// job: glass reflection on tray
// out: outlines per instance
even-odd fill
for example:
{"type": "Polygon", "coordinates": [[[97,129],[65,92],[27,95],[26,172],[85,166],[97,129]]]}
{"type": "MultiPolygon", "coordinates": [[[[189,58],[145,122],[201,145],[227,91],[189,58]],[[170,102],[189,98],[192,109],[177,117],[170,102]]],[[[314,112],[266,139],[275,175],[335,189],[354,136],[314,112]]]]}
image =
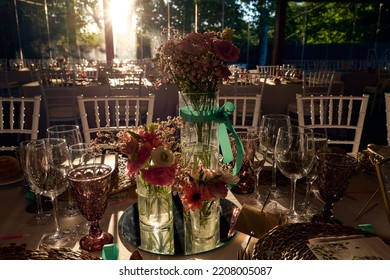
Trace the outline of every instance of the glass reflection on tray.
{"type": "MultiPolygon", "coordinates": [[[[139,220],[137,203],[135,203],[128,208],[127,208],[121,217],[118,225],[120,238],[125,246],[128,245],[147,251],[141,247],[139,220]]],[[[195,253],[186,252],[185,247],[185,242],[183,218],[183,207],[178,196],[173,196],[174,226],[174,255],[190,255],[195,253]]],[[[220,218],[220,244],[215,247],[214,249],[222,247],[230,243],[236,236],[236,232],[230,235],[228,234],[232,217],[233,210],[238,207],[232,202],[226,199],[221,199],[220,202],[221,211],[220,218]]],[[[202,252],[210,251],[212,249],[206,249],[202,252]]],[[[156,253],[155,251],[150,253],[156,253]]]]}

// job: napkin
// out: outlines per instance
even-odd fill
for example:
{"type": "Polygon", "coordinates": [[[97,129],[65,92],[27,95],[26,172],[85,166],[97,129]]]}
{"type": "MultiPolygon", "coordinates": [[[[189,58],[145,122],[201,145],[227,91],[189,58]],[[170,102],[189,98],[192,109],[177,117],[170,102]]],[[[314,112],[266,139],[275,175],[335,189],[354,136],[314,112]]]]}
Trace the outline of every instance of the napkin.
{"type": "Polygon", "coordinates": [[[390,260],[390,248],[383,240],[378,237],[365,237],[361,235],[353,235],[351,236],[339,236],[318,238],[310,239],[308,246],[318,259],[323,260],[390,260]]]}
{"type": "Polygon", "coordinates": [[[252,235],[257,238],[261,237],[270,230],[276,226],[279,222],[279,214],[271,213],[263,211],[258,208],[248,204],[244,204],[237,219],[234,229],[243,233],[250,235],[252,235]]]}

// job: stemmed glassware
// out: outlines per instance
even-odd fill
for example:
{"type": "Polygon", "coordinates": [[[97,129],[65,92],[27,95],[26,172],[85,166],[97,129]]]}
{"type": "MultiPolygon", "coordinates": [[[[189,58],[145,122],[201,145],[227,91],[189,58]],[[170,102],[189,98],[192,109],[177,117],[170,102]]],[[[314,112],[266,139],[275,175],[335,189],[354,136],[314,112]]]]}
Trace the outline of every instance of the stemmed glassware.
{"type": "Polygon", "coordinates": [[[81,248],[90,251],[96,251],[101,250],[105,244],[109,244],[113,242],[113,236],[107,232],[103,232],[99,224],[99,222],[105,211],[107,204],[107,199],[110,188],[110,184],[112,169],[109,165],[103,164],[87,164],[71,169],[68,174],[68,178],[72,186],[79,209],[82,214],[91,224],[89,234],[83,237],[80,241],[81,248]]]}
{"type": "Polygon", "coordinates": [[[27,166],[30,177],[33,182],[42,186],[44,190],[44,195],[50,198],[53,204],[53,215],[56,227],[55,231],[44,236],[41,241],[40,246],[44,248],[50,248],[71,247],[74,245],[77,235],[75,231],[62,229],[60,227],[57,214],[58,210],[56,198],[68,188],[67,174],[70,167],[69,152],[65,139],[53,138],[46,138],[32,142],[27,145],[27,166]]]}
{"type": "Polygon", "coordinates": [[[268,156],[272,158],[272,181],[270,190],[272,195],[276,198],[280,196],[278,193],[279,190],[277,186],[276,179],[276,174],[277,170],[276,161],[274,155],[275,146],[279,128],[282,127],[290,127],[291,125],[290,117],[288,115],[278,114],[267,114],[262,116],[261,127],[267,128],[266,133],[264,139],[264,145],[267,151],[268,156]]]}
{"type": "MultiPolygon", "coordinates": [[[[47,128],[47,138],[60,138],[65,139],[68,147],[74,144],[82,143],[82,136],[78,125],[57,125],[47,128]]],[[[64,210],[61,214],[67,217],[72,217],[76,216],[80,214],[71,191],[69,188],[68,203],[64,210]]]]}
{"type": "MultiPolygon", "coordinates": [[[[301,206],[302,206],[303,210],[305,214],[311,215],[315,214],[316,210],[316,209],[310,202],[310,194],[313,187],[314,182],[316,181],[318,177],[318,172],[317,165],[318,161],[316,156],[314,159],[313,166],[309,172],[305,175],[306,179],[306,191],[304,200],[301,206]]],[[[328,139],[326,135],[321,133],[314,133],[314,139],[315,149],[316,155],[326,152],[328,148],[328,139]]]]}
{"type": "Polygon", "coordinates": [[[35,173],[31,173],[27,167],[34,161],[30,157],[35,157],[34,153],[28,153],[27,147],[29,143],[34,143],[36,140],[25,140],[20,143],[17,149],[17,155],[26,180],[31,190],[35,193],[37,208],[37,214],[34,219],[32,223],[36,225],[48,224],[51,220],[50,213],[45,213],[43,210],[42,200],[43,186],[47,177],[44,174],[40,175],[35,173]]]}
{"type": "Polygon", "coordinates": [[[291,126],[289,127],[280,127],[278,134],[275,147],[275,154],[274,154],[277,166],[284,176],[290,178],[291,182],[291,197],[289,210],[283,214],[282,219],[284,223],[302,222],[304,218],[299,215],[295,208],[296,181],[304,176],[309,172],[313,165],[315,154],[314,138],[312,129],[295,126],[291,126]]]}
{"type": "Polygon", "coordinates": [[[321,197],[325,203],[322,213],[313,216],[311,221],[341,224],[341,221],[334,217],[333,205],[341,199],[344,195],[350,180],[357,164],[357,159],[351,156],[345,154],[331,153],[322,153],[317,155],[319,180],[318,185],[318,190],[321,197]]]}
{"type": "Polygon", "coordinates": [[[256,139],[259,138],[256,142],[254,147],[253,147],[255,152],[253,157],[249,161],[251,168],[254,172],[256,181],[254,190],[253,197],[257,199],[258,203],[260,200],[260,191],[261,193],[259,181],[260,174],[264,166],[266,158],[266,149],[264,145],[264,137],[266,134],[267,128],[259,127],[260,128],[256,131],[253,132],[256,133],[256,139]]]}
{"type": "MultiPolygon", "coordinates": [[[[96,157],[94,149],[90,144],[86,143],[77,143],[79,144],[74,144],[69,147],[71,166],[73,168],[84,165],[89,164],[93,164],[95,163],[95,159],[96,157]]],[[[84,235],[88,234],[90,226],[90,222],[85,220],[84,222],[79,223],[76,227],[77,232],[84,235]]]]}
{"type": "MultiPolygon", "coordinates": [[[[244,158],[243,163],[238,175],[240,179],[238,183],[231,188],[231,192],[238,194],[252,194],[255,188],[254,183],[253,172],[251,164],[254,160],[255,153],[259,142],[258,135],[254,130],[250,130],[238,131],[237,134],[242,142],[244,149],[244,158]]],[[[235,139],[231,139],[232,143],[233,155],[235,156],[236,152],[234,148],[235,147],[234,140],[235,139]]]]}

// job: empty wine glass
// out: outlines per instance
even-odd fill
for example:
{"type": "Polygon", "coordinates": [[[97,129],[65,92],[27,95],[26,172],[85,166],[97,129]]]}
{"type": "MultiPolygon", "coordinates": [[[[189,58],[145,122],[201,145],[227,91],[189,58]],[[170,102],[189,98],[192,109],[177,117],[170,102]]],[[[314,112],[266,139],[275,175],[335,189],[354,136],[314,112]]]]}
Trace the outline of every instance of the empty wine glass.
{"type": "Polygon", "coordinates": [[[99,222],[105,211],[107,204],[107,199],[110,188],[110,184],[112,169],[109,165],[98,163],[100,164],[90,164],[84,165],[71,169],[68,174],[68,178],[74,191],[76,201],[81,213],[87,220],[91,222],[91,226],[88,235],[84,236],[80,241],[81,248],[90,251],[96,251],[101,250],[105,244],[109,244],[113,242],[113,236],[107,232],[103,232],[99,224],[99,222]]]}
{"type": "Polygon", "coordinates": [[[322,213],[313,216],[311,221],[318,222],[323,222],[341,224],[341,221],[334,217],[333,205],[341,199],[344,195],[352,175],[357,164],[357,159],[351,156],[345,154],[331,153],[322,153],[317,155],[318,165],[318,190],[321,197],[325,203],[322,213]]]}
{"type": "MultiPolygon", "coordinates": [[[[35,171],[43,176],[46,171],[46,180],[44,184],[44,195],[50,198],[53,204],[53,213],[55,224],[55,231],[48,234],[43,237],[40,243],[41,248],[52,248],[73,247],[75,243],[77,234],[73,230],[61,228],[58,219],[58,208],[57,197],[68,189],[69,183],[67,179],[67,174],[70,168],[70,160],[69,151],[65,139],[55,138],[46,138],[39,141],[39,146],[35,146],[34,150],[37,158],[42,162],[35,171]]],[[[32,144],[28,144],[29,148],[32,144]]]]}
{"type": "Polygon", "coordinates": [[[267,128],[266,135],[264,139],[264,145],[267,151],[267,156],[271,157],[272,161],[272,180],[271,187],[270,191],[274,198],[280,197],[279,190],[277,186],[276,179],[276,174],[277,170],[276,161],[274,155],[275,146],[279,128],[282,127],[287,127],[291,126],[290,118],[288,115],[278,114],[267,114],[262,116],[261,127],[267,128]]]}
{"type": "MultiPolygon", "coordinates": [[[[47,128],[47,138],[60,138],[65,139],[68,147],[74,144],[82,143],[82,136],[78,125],[57,125],[47,128]]],[[[72,217],[76,216],[80,214],[76,204],[71,190],[69,188],[68,193],[69,193],[68,198],[68,203],[64,210],[61,214],[67,217],[72,217]]]]}
{"type": "Polygon", "coordinates": [[[304,220],[295,209],[296,180],[302,178],[306,174],[307,174],[312,167],[315,155],[314,138],[312,129],[295,126],[288,127],[280,127],[278,134],[275,147],[275,158],[277,166],[284,176],[290,178],[291,182],[291,197],[289,210],[283,213],[282,219],[287,223],[300,222],[304,220]]]}
{"type": "MultiPolygon", "coordinates": [[[[30,188],[35,194],[36,198],[37,210],[37,214],[31,224],[37,225],[48,224],[51,220],[50,213],[45,213],[43,210],[42,200],[43,186],[46,180],[46,174],[44,173],[34,172],[39,169],[35,165],[45,164],[45,162],[39,162],[35,155],[35,147],[39,147],[41,143],[34,140],[27,140],[21,142],[17,148],[17,152],[18,158],[22,168],[25,178],[30,188]],[[30,142],[31,144],[31,151],[29,152],[27,147],[30,142]]],[[[46,159],[41,159],[44,161],[46,159]]]]}
{"type": "MultiPolygon", "coordinates": [[[[74,144],[69,147],[71,166],[73,168],[84,165],[89,164],[93,164],[95,163],[95,159],[96,157],[94,148],[88,143],[77,143],[79,144],[74,144]]],[[[77,232],[84,235],[88,234],[90,226],[90,222],[86,220],[83,222],[79,223],[76,227],[77,232]]]]}
{"type": "Polygon", "coordinates": [[[253,197],[257,199],[258,203],[260,200],[260,191],[261,193],[259,181],[260,174],[264,166],[266,158],[266,152],[267,154],[266,148],[264,145],[264,138],[266,134],[267,128],[259,127],[258,131],[254,132],[257,134],[258,140],[255,147],[255,152],[254,157],[249,161],[251,168],[255,174],[256,184],[255,182],[255,187],[253,195],[253,197]]]}
{"type": "MultiPolygon", "coordinates": [[[[306,188],[305,197],[303,202],[301,205],[305,214],[311,215],[315,214],[316,210],[316,209],[310,202],[310,193],[311,193],[314,182],[317,180],[318,176],[317,164],[318,162],[317,157],[314,157],[313,167],[311,169],[305,176],[306,180],[306,188]]],[[[326,152],[328,148],[328,139],[326,135],[321,133],[314,133],[314,139],[315,149],[316,155],[326,152]]]]}

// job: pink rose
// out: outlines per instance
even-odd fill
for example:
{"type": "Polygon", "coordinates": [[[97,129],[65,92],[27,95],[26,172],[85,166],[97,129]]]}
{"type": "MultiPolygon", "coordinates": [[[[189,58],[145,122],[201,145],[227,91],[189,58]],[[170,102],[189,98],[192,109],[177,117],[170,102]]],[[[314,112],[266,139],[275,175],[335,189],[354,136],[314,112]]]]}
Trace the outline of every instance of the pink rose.
{"type": "Polygon", "coordinates": [[[235,46],[229,41],[219,39],[215,39],[217,40],[214,40],[214,48],[217,56],[224,61],[229,62],[234,62],[238,60],[239,58],[240,50],[239,48],[235,46]]]}
{"type": "Polygon", "coordinates": [[[145,169],[141,171],[142,173],[142,177],[150,184],[160,186],[171,186],[173,183],[175,179],[175,167],[169,166],[171,167],[157,167],[153,166],[148,169],[145,169]]]}

